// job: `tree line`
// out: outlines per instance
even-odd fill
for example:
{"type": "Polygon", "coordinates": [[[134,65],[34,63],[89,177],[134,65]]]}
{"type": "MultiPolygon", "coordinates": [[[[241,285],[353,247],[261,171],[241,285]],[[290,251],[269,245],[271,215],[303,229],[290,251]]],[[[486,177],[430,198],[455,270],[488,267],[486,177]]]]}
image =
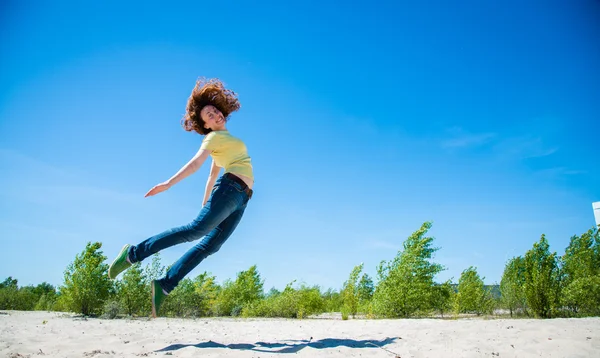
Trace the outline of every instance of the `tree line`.
{"type": "MultiPolygon", "coordinates": [[[[446,268],[434,261],[433,256],[440,249],[433,246],[434,238],[427,235],[431,227],[431,222],[426,222],[403,242],[402,248],[393,259],[381,262],[377,267],[377,275],[375,280],[363,272],[364,264],[355,266],[339,290],[328,289],[291,282],[282,290],[273,288],[266,292],[263,287],[264,281],[255,265],[220,284],[212,274],[205,272],[193,278],[185,278],[168,297],[161,308],[161,315],[173,317],[196,317],[219,316],[304,318],[312,315],[329,312],[341,312],[343,319],[359,316],[367,318],[456,317],[462,314],[487,315],[503,310],[512,316],[545,318],[595,316],[600,315],[600,233],[597,227],[571,238],[563,256],[552,253],[544,234],[524,255],[511,258],[506,264],[499,286],[486,286],[476,267],[471,266],[462,271],[458,282],[436,282],[435,277],[446,268]]],[[[157,253],[144,268],[140,263],[133,264],[118,280],[110,280],[107,275],[108,265],[99,242],[89,242],[66,268],[62,285],[55,287],[45,282],[36,286],[19,287],[16,279],[9,277],[0,284],[0,309],[64,311],[111,318],[130,316],[148,316],[150,312],[150,281],[163,275],[165,269],[157,253]]]]}

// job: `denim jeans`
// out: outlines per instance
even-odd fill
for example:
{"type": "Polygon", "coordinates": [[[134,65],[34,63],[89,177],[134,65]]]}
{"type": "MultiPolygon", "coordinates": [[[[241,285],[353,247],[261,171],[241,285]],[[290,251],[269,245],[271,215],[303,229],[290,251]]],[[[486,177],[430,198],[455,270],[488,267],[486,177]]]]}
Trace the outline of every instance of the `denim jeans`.
{"type": "Polygon", "coordinates": [[[231,179],[225,175],[219,178],[216,182],[209,199],[198,215],[191,223],[170,229],[147,239],[137,245],[130,248],[129,253],[129,259],[131,263],[139,262],[152,255],[164,249],[180,243],[189,242],[202,238],[203,239],[182,256],[167,272],[164,278],[159,280],[160,286],[168,293],[172,291],[183,278],[208,256],[218,251],[222,245],[230,236],[237,226],[241,219],[248,203],[249,197],[245,190],[245,185],[231,179]]]}

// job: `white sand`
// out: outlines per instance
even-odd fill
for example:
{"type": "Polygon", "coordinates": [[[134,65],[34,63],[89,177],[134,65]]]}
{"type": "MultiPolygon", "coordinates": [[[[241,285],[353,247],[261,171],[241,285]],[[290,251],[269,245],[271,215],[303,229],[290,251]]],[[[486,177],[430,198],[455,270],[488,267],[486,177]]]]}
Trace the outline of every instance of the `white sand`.
{"type": "Polygon", "coordinates": [[[208,357],[275,357],[293,354],[305,357],[395,357],[395,353],[402,358],[415,357],[600,357],[600,318],[539,320],[521,319],[471,319],[449,320],[426,319],[370,320],[309,319],[305,320],[267,319],[173,319],[167,318],[126,320],[84,319],[62,313],[5,311],[0,314],[0,357],[132,357],[139,356],[208,357]],[[374,343],[394,353],[390,353],[367,343],[374,343]]]}

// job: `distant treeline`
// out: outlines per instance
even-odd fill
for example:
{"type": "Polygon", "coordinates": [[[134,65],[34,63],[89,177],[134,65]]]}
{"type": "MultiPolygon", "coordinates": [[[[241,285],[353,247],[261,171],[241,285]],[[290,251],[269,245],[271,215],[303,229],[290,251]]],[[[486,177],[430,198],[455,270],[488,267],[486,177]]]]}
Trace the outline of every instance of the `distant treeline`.
{"type": "MultiPolygon", "coordinates": [[[[542,318],[596,316],[600,315],[600,235],[597,227],[582,234],[573,236],[562,257],[551,251],[544,235],[522,256],[512,258],[506,264],[500,285],[485,285],[475,267],[468,267],[461,274],[458,283],[433,281],[444,268],[433,260],[433,254],[440,249],[432,246],[434,239],[426,235],[432,223],[426,222],[406,240],[395,257],[378,265],[376,281],[364,272],[362,264],[353,268],[340,290],[323,290],[319,287],[291,282],[281,291],[274,288],[265,293],[262,279],[255,265],[238,273],[235,279],[218,284],[215,276],[205,272],[193,278],[185,278],[169,296],[161,308],[161,315],[175,317],[229,316],[305,318],[312,315],[328,312],[341,312],[344,320],[350,317],[383,318],[447,316],[456,317],[460,314],[490,315],[502,308],[511,315],[542,318]]],[[[144,267],[139,263],[132,266],[116,282],[107,277],[108,265],[99,242],[89,243],[66,268],[62,285],[56,288],[47,283],[31,286],[19,287],[16,279],[9,277],[0,284],[0,310],[34,310],[67,311],[110,318],[129,316],[148,316],[150,312],[150,281],[161,276],[165,270],[158,254],[144,267]]]]}

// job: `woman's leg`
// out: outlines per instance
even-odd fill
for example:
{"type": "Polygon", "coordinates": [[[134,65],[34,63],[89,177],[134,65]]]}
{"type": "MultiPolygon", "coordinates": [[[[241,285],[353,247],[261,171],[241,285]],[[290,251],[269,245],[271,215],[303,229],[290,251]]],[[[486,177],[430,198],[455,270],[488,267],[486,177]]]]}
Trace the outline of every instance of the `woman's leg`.
{"type": "Polygon", "coordinates": [[[168,230],[147,239],[137,245],[130,247],[128,257],[131,263],[139,262],[152,255],[164,249],[180,243],[194,241],[208,234],[214,229],[223,221],[245,204],[244,199],[240,193],[232,189],[226,182],[215,184],[216,187],[206,205],[204,206],[195,220],[188,224],[168,230]]]}
{"type": "Polygon", "coordinates": [[[231,235],[239,223],[247,206],[244,206],[237,210],[219,224],[197,244],[182,256],[167,272],[164,278],[158,281],[160,285],[167,294],[172,291],[183,278],[208,256],[218,251],[222,245],[231,235]]]}

